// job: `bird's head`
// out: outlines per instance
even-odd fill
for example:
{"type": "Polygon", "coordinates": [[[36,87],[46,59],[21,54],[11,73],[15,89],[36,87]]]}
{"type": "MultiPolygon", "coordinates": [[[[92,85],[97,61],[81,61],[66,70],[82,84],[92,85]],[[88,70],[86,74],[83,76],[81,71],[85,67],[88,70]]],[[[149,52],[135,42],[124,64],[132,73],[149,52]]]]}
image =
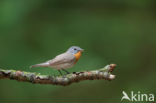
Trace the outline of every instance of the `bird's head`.
{"type": "Polygon", "coordinates": [[[85,51],[81,48],[77,46],[73,46],[71,47],[66,51],[73,54],[74,54],[74,55],[78,53],[79,52],[83,53],[81,52],[85,51]]]}
{"type": "Polygon", "coordinates": [[[72,53],[75,57],[77,61],[79,59],[81,55],[84,50],[81,48],[77,46],[74,46],[70,47],[67,51],[68,53],[72,53]]]}

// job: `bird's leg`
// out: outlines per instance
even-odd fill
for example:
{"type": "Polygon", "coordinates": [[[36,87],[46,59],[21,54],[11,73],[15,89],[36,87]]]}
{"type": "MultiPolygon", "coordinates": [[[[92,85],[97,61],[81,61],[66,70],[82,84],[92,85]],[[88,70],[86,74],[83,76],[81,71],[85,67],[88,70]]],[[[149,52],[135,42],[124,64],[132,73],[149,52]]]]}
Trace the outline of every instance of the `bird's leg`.
{"type": "Polygon", "coordinates": [[[70,72],[66,71],[68,70],[62,69],[64,71],[68,74],[70,74],[70,72]]]}
{"type": "Polygon", "coordinates": [[[61,70],[58,70],[58,71],[62,76],[61,70]]]}

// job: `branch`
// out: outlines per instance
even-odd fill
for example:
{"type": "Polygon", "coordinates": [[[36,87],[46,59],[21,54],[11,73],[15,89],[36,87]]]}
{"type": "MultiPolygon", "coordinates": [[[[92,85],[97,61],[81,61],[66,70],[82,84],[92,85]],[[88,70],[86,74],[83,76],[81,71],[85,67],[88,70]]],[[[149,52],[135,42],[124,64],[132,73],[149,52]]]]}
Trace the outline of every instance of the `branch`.
{"type": "Polygon", "coordinates": [[[75,72],[62,76],[56,76],[42,75],[39,73],[34,73],[21,71],[17,70],[19,71],[13,70],[6,70],[0,69],[0,79],[4,79],[6,78],[15,80],[19,81],[23,81],[27,82],[43,84],[47,84],[60,85],[65,86],[75,82],[78,82],[84,80],[93,80],[100,79],[111,80],[115,79],[115,75],[112,75],[111,73],[114,69],[116,66],[116,64],[112,64],[108,65],[103,68],[97,70],[87,71],[79,72],[75,72]]]}

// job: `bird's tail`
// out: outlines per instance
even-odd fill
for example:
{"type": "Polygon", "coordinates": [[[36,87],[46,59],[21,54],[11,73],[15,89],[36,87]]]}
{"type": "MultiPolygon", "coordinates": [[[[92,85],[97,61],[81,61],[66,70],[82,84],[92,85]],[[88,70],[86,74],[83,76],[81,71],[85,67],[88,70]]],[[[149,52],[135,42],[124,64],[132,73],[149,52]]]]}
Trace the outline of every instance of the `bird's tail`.
{"type": "Polygon", "coordinates": [[[41,67],[48,67],[49,65],[49,63],[48,62],[44,62],[46,63],[37,64],[30,66],[30,68],[41,67]]]}

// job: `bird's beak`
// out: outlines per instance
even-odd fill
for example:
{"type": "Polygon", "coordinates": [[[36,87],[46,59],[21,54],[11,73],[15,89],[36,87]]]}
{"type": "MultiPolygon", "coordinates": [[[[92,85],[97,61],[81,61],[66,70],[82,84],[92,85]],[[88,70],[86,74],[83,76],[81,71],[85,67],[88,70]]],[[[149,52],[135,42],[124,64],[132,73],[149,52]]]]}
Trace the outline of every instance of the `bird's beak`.
{"type": "Polygon", "coordinates": [[[84,49],[79,50],[82,52],[84,52],[84,49]]]}

